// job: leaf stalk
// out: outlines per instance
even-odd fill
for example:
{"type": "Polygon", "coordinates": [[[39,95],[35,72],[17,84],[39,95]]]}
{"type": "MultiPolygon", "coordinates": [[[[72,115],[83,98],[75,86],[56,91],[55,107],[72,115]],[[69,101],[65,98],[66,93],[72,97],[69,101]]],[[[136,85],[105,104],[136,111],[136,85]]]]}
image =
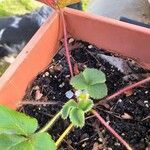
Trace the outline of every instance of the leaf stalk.
{"type": "Polygon", "coordinates": [[[46,131],[50,129],[59,117],[60,117],[61,113],[60,111],[46,124],[41,130],[40,129],[38,133],[46,132],[46,131]]]}
{"type": "Polygon", "coordinates": [[[70,132],[74,125],[71,123],[63,133],[56,142],[55,144],[58,148],[59,146],[63,140],[70,132]]]}

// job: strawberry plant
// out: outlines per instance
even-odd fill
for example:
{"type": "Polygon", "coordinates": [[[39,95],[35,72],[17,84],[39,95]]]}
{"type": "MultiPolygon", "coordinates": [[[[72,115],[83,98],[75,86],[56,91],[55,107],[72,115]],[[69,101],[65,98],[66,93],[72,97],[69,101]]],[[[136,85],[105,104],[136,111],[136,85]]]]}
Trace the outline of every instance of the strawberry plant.
{"type": "Polygon", "coordinates": [[[42,150],[40,149],[51,150],[56,150],[61,143],[65,137],[71,130],[73,127],[77,127],[82,128],[85,124],[85,114],[89,112],[94,114],[107,129],[122,143],[126,146],[128,150],[131,150],[130,146],[112,129],[96,111],[92,109],[94,105],[94,100],[104,98],[107,94],[106,77],[102,71],[95,69],[86,68],[84,71],[75,76],[71,78],[70,84],[75,88],[74,99],[71,99],[63,105],[62,109],[45,125],[42,129],[38,130],[38,124],[37,120],[19,112],[9,109],[3,106],[0,106],[0,149],[11,149],[9,150],[29,149],[42,150]],[[54,142],[51,136],[47,132],[54,124],[60,116],[64,119],[66,119],[69,117],[71,124],[67,128],[62,134],[56,142],[54,142]]]}
{"type": "Polygon", "coordinates": [[[107,94],[107,87],[105,83],[106,79],[105,75],[102,71],[95,69],[86,68],[84,71],[77,75],[73,77],[72,78],[70,82],[71,85],[77,90],[75,96],[76,94],[76,98],[74,99],[69,100],[63,107],[61,111],[61,115],[63,119],[67,119],[67,117],[69,117],[74,126],[82,128],[84,126],[85,122],[85,113],[89,112],[92,108],[94,105],[93,100],[89,98],[99,99],[105,97],[107,94]]]}
{"type": "MultiPolygon", "coordinates": [[[[107,96],[107,91],[108,93],[107,87],[105,83],[106,81],[106,77],[104,73],[102,71],[95,69],[86,68],[84,71],[75,76],[71,78],[70,84],[77,90],[75,95],[76,95],[75,99],[70,99],[63,107],[61,111],[61,116],[63,119],[67,119],[68,116],[72,124],[70,125],[71,127],[73,126],[82,128],[85,124],[85,113],[90,112],[95,115],[102,124],[119,140],[128,150],[132,150],[132,148],[122,139],[120,135],[115,132],[105,121],[97,112],[97,111],[92,109],[94,105],[92,98],[96,100],[97,99],[101,99],[106,96],[107,96]]],[[[66,133],[67,135],[69,132],[69,128],[66,133]]],[[[62,139],[61,136],[60,139],[62,139]]]]}
{"type": "Polygon", "coordinates": [[[71,99],[66,103],[64,105],[62,109],[53,119],[40,130],[38,132],[38,121],[34,118],[29,117],[24,114],[10,109],[0,105],[0,149],[9,149],[13,150],[24,149],[32,149],[39,150],[43,149],[48,150],[55,150],[57,146],[61,143],[62,140],[70,130],[64,132],[60,137],[56,143],[54,142],[52,138],[47,132],[47,131],[55,122],[60,115],[61,115],[63,119],[65,119],[69,116],[70,120],[72,123],[70,127],[69,128],[73,127],[73,126],[82,128],[85,124],[85,113],[89,112],[92,108],[94,105],[93,100],[89,97],[94,98],[92,97],[101,98],[107,95],[107,88],[105,84],[106,79],[104,73],[98,70],[86,68],[84,71],[72,78],[70,83],[74,88],[75,86],[77,90],[75,93],[76,97],[75,99],[71,99]],[[99,90],[101,94],[97,93],[95,95],[90,91],[94,91],[98,89],[96,88],[103,88],[99,90]],[[92,74],[92,73],[96,74],[96,79],[92,74]]]}

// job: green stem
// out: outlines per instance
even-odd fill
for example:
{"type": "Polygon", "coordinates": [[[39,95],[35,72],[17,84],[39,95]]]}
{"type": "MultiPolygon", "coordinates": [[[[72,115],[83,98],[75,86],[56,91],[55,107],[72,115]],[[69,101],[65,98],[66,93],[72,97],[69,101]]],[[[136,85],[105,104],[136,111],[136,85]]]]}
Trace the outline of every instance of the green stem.
{"type": "Polygon", "coordinates": [[[55,143],[57,147],[59,146],[65,137],[66,136],[67,136],[73,127],[73,126],[72,122],[63,133],[56,142],[57,143],[55,143]]]}
{"type": "Polygon", "coordinates": [[[51,128],[56,121],[59,117],[61,113],[62,112],[58,112],[45,126],[37,133],[41,133],[46,131],[51,128]]]}

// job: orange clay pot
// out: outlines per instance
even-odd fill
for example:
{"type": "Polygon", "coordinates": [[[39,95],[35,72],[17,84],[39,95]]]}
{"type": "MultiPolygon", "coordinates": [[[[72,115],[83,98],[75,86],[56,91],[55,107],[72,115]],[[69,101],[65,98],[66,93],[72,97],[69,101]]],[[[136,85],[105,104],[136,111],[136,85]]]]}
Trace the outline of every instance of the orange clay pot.
{"type": "MultiPolygon", "coordinates": [[[[129,57],[135,60],[141,64],[146,68],[150,69],[150,31],[149,29],[133,25],[99,16],[96,16],[79,11],[67,8],[64,9],[64,14],[66,21],[68,33],[75,38],[92,43],[93,44],[100,48],[103,48],[112,52],[114,52],[126,57],[129,57]]],[[[13,109],[17,108],[18,104],[21,100],[25,93],[27,87],[40,71],[42,71],[51,61],[54,56],[57,52],[59,45],[59,41],[63,36],[62,29],[62,25],[60,19],[59,13],[55,12],[47,21],[37,32],[34,36],[18,56],[15,61],[7,70],[0,79],[0,104],[5,105],[13,109]]]]}

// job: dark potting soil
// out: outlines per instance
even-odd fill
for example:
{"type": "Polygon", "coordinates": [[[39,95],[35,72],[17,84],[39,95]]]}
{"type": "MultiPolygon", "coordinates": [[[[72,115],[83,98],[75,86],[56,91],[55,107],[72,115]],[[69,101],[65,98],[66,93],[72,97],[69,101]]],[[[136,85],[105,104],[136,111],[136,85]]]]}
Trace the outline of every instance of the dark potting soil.
{"type": "MultiPolygon", "coordinates": [[[[150,85],[147,84],[133,90],[129,91],[123,95],[116,98],[107,104],[109,104],[106,109],[104,106],[97,106],[96,109],[99,113],[123,138],[125,140],[136,150],[145,150],[149,147],[150,137],[150,111],[149,107],[150,93],[150,85]]],[[[70,75],[68,65],[65,56],[64,49],[62,45],[58,54],[54,58],[52,63],[43,72],[38,75],[27,90],[26,94],[23,100],[24,104],[19,108],[19,110],[29,115],[35,117],[38,121],[41,128],[61,109],[63,104],[69,100],[66,96],[66,92],[69,91],[68,93],[73,92],[73,88],[69,85],[70,75]],[[43,105],[38,104],[38,102],[43,102],[43,105]]],[[[101,49],[96,48],[96,47],[85,42],[77,41],[70,39],[71,60],[74,67],[75,72],[78,71],[76,65],[81,72],[86,67],[101,69],[105,73],[107,78],[108,94],[109,95],[117,91],[123,87],[127,85],[142,79],[149,75],[149,72],[143,69],[136,64],[133,60],[129,59],[125,59],[101,49]]],[[[74,128],[68,136],[66,137],[61,145],[58,149],[62,150],[123,150],[126,148],[121,144],[119,143],[117,139],[102,126],[94,116],[87,114],[86,117],[86,125],[82,129],[74,128]]],[[[65,121],[60,118],[55,124],[49,132],[52,136],[54,140],[57,140],[62,133],[67,127],[69,124],[69,120],[65,120],[65,121]]]]}

